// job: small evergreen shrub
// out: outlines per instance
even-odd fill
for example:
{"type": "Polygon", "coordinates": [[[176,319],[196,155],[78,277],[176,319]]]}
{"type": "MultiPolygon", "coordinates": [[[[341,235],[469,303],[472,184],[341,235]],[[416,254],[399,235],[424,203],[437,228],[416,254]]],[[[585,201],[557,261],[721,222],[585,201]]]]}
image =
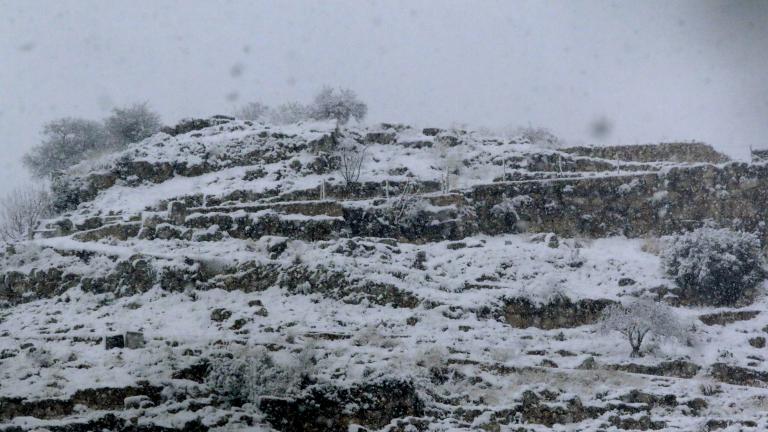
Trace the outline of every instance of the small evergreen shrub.
{"type": "Polygon", "coordinates": [[[763,260],[759,239],[753,234],[725,229],[704,227],[691,232],[666,238],[667,244],[661,256],[666,273],[680,286],[684,298],[695,303],[718,306],[731,305],[742,299],[745,292],[754,288],[764,279],[763,260]]]}

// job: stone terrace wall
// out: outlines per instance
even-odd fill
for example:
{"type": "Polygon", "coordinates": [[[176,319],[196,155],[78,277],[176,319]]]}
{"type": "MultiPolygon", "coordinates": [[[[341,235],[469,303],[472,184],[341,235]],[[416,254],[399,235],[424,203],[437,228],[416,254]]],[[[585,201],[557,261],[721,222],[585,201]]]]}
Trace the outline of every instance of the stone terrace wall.
{"type": "Polygon", "coordinates": [[[480,230],[489,233],[529,231],[534,232],[553,232],[560,235],[599,237],[615,234],[621,234],[633,237],[649,234],[663,235],[698,227],[708,219],[726,226],[758,232],[766,240],[765,220],[768,216],[768,166],[733,163],[723,166],[703,165],[694,167],[674,168],[667,172],[593,178],[500,183],[475,187],[468,194],[468,198],[475,204],[480,230]],[[505,201],[515,203],[510,210],[509,205],[493,207],[505,201]],[[506,213],[499,213],[500,207],[509,209],[506,213]]]}
{"type": "Polygon", "coordinates": [[[709,145],[702,143],[662,143],[660,144],[632,145],[628,146],[586,147],[575,147],[563,149],[560,151],[578,155],[614,160],[641,162],[668,161],[677,162],[691,162],[723,163],[731,160],[726,156],[716,151],[709,145]]]}

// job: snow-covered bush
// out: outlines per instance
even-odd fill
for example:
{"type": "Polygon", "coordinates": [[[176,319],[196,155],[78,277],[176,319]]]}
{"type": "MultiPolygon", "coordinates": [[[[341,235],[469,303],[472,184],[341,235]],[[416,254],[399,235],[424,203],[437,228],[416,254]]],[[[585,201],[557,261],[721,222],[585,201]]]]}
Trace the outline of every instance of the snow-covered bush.
{"type": "Polygon", "coordinates": [[[47,123],[43,127],[44,141],[33,148],[23,157],[23,163],[31,172],[36,177],[44,178],[56,172],[70,167],[85,159],[88,155],[101,150],[107,147],[106,134],[104,128],[100,122],[75,118],[64,118],[47,123]]]}
{"type": "Polygon", "coordinates": [[[372,323],[368,323],[360,329],[354,337],[352,343],[356,346],[373,346],[383,348],[392,348],[398,345],[399,342],[395,338],[387,336],[381,329],[381,323],[376,324],[372,323]]]}
{"type": "Polygon", "coordinates": [[[530,144],[537,145],[546,148],[553,148],[551,149],[562,147],[562,142],[560,138],[555,135],[549,130],[545,128],[528,126],[529,127],[522,127],[517,129],[515,134],[520,142],[530,144]]]}
{"type": "Polygon", "coordinates": [[[52,195],[46,190],[29,187],[18,189],[12,192],[0,201],[0,241],[12,242],[29,239],[41,219],[51,216],[53,211],[52,195]]]}
{"type": "Polygon", "coordinates": [[[738,301],[746,291],[755,288],[764,278],[763,261],[759,239],[754,234],[723,229],[705,227],[685,234],[665,238],[666,247],[662,254],[663,265],[667,274],[673,278],[682,291],[683,297],[698,303],[713,305],[731,305],[738,301]]]}
{"type": "Polygon", "coordinates": [[[627,305],[617,304],[606,307],[603,311],[599,323],[600,332],[606,334],[616,330],[627,338],[632,348],[631,357],[637,357],[641,356],[640,348],[645,337],[650,333],[663,337],[672,337],[681,342],[685,340],[685,332],[684,328],[675,316],[672,309],[664,304],[645,299],[638,299],[627,305]]]}
{"type": "Polygon", "coordinates": [[[138,103],[130,106],[119,108],[113,108],[112,113],[104,122],[104,126],[108,136],[108,146],[114,148],[122,147],[130,143],[138,142],[158,132],[161,128],[160,115],[149,109],[147,103],[138,103]]]}
{"type": "Polygon", "coordinates": [[[56,363],[56,359],[53,355],[48,349],[40,347],[28,351],[26,355],[29,362],[33,364],[39,368],[50,368],[56,363]]]}
{"type": "Polygon", "coordinates": [[[286,359],[276,360],[263,346],[251,347],[239,347],[230,353],[214,358],[211,362],[209,375],[206,379],[206,384],[224,400],[235,403],[256,402],[263,396],[289,396],[297,394],[313,377],[316,362],[314,345],[306,345],[298,354],[286,359]]]}
{"type": "Polygon", "coordinates": [[[312,104],[310,107],[311,117],[320,120],[326,120],[333,119],[337,120],[339,124],[345,124],[352,118],[360,122],[367,114],[367,105],[359,100],[355,92],[349,89],[341,88],[337,90],[331,87],[326,86],[316,95],[312,104]]]}
{"type": "Polygon", "coordinates": [[[241,119],[255,121],[264,118],[268,114],[270,110],[268,106],[262,103],[258,102],[251,102],[241,107],[235,112],[235,116],[241,119]]]}

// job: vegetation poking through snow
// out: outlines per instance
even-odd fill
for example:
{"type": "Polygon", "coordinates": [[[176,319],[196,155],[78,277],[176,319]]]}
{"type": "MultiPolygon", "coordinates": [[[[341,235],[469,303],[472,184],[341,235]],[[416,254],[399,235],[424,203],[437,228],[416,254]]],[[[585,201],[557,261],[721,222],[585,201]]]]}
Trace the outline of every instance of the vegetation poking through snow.
{"type": "Polygon", "coordinates": [[[254,346],[237,347],[221,353],[211,361],[210,371],[206,381],[209,387],[224,400],[233,403],[258,402],[259,398],[266,396],[295,396],[308,383],[313,379],[316,361],[315,356],[315,350],[313,344],[306,344],[296,355],[290,355],[286,358],[275,359],[264,346],[254,346]]]}
{"type": "Polygon", "coordinates": [[[251,102],[242,106],[235,111],[234,115],[238,118],[245,120],[253,121],[262,120],[269,113],[270,109],[268,106],[260,102],[251,102]]]}
{"type": "Polygon", "coordinates": [[[305,121],[310,119],[310,111],[307,106],[298,102],[293,101],[291,102],[283,103],[274,108],[269,110],[267,114],[268,116],[269,122],[280,125],[289,124],[305,121]]]}

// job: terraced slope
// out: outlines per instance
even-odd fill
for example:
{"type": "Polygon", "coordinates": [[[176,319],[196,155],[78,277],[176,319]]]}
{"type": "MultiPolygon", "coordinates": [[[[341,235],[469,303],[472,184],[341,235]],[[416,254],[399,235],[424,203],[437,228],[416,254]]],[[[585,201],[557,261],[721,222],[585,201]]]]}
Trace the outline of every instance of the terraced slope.
{"type": "Polygon", "coordinates": [[[121,153],[79,165],[56,182],[61,215],[42,224],[33,240],[7,247],[0,261],[0,430],[248,430],[315,431],[378,430],[697,430],[765,428],[768,369],[765,365],[766,299],[759,291],[737,309],[682,306],[673,283],[663,275],[657,255],[658,236],[696,227],[708,221],[764,234],[768,188],[766,166],[727,162],[706,146],[688,144],[620,149],[608,155],[598,151],[542,149],[515,138],[489,137],[478,133],[384,125],[371,129],[337,129],[331,124],[272,126],[218,118],[200,122],[202,129],[155,135],[121,153]],[[606,305],[646,295],[670,303],[691,328],[688,341],[656,340],[647,344],[645,357],[629,359],[629,345],[617,335],[596,333],[595,322],[606,305]],[[227,398],[211,382],[225,356],[245,359],[258,367],[270,358],[259,398],[227,398]],[[339,175],[337,147],[354,143],[368,148],[359,183],[347,186],[339,175]],[[106,350],[105,345],[126,332],[142,332],[143,343],[106,350]]]}

